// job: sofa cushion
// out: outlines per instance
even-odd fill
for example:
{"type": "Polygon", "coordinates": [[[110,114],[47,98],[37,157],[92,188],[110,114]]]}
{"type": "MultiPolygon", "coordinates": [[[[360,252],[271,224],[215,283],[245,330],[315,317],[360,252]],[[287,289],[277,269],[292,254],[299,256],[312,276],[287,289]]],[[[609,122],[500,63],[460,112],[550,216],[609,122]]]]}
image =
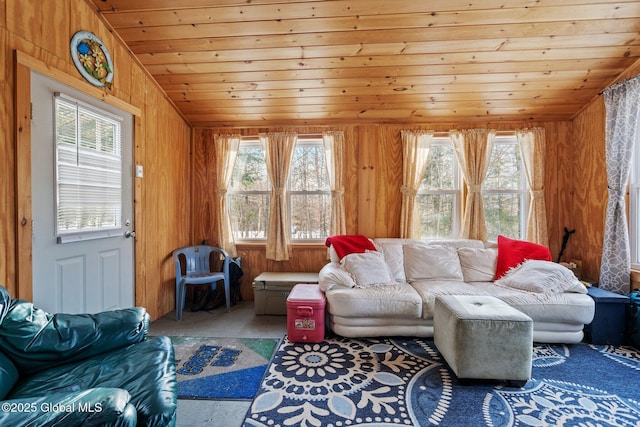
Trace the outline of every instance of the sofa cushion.
{"type": "Polygon", "coordinates": [[[136,427],[138,419],[135,407],[130,402],[130,395],[126,390],[118,388],[95,388],[89,389],[58,393],[54,392],[26,399],[12,400],[12,405],[23,410],[17,411],[0,411],[0,426],[115,426],[122,427],[136,427]]]}
{"type": "Polygon", "coordinates": [[[541,322],[546,323],[545,330],[552,330],[549,325],[558,324],[562,330],[566,330],[567,325],[583,325],[592,322],[595,310],[595,304],[592,298],[580,293],[567,292],[550,295],[543,299],[538,298],[537,294],[520,292],[510,289],[492,285],[481,287],[486,293],[504,301],[511,306],[530,316],[534,321],[534,330],[538,329],[541,322]]]}
{"type": "Polygon", "coordinates": [[[508,272],[501,278],[495,281],[494,285],[525,292],[537,294],[540,296],[544,296],[566,292],[587,293],[586,289],[576,277],[572,271],[560,264],[548,261],[532,260],[527,260],[508,272]]]}
{"type": "Polygon", "coordinates": [[[387,265],[382,254],[377,252],[354,253],[346,255],[342,260],[342,264],[347,272],[351,274],[356,283],[356,287],[361,287],[390,284],[394,282],[391,276],[387,265]]]}
{"type": "Polygon", "coordinates": [[[408,244],[403,246],[404,254],[404,262],[405,274],[408,282],[427,279],[436,280],[456,280],[463,281],[463,276],[459,258],[455,248],[448,247],[437,245],[415,244],[408,244]]]}
{"type": "Polygon", "coordinates": [[[325,292],[337,286],[348,287],[348,288],[355,287],[356,284],[352,276],[337,262],[331,262],[322,267],[318,275],[318,283],[321,290],[325,292]]]}
{"type": "Polygon", "coordinates": [[[167,336],[149,337],[142,342],[103,353],[81,361],[59,365],[21,379],[9,397],[15,399],[43,396],[53,393],[72,393],[79,390],[87,390],[97,388],[123,388],[132,396],[130,401],[136,408],[138,425],[150,426],[165,426],[174,425],[177,406],[177,400],[174,351],[172,342],[167,336]]]}
{"type": "Polygon", "coordinates": [[[149,327],[150,318],[145,309],[141,307],[136,307],[91,314],[71,314],[61,313],[51,314],[35,307],[32,303],[18,299],[13,299],[10,304],[8,313],[4,316],[0,325],[0,345],[5,353],[16,366],[21,374],[29,374],[61,363],[84,359],[110,350],[141,341],[145,338],[149,327]]]}
{"type": "Polygon", "coordinates": [[[445,246],[457,249],[464,247],[473,248],[482,248],[486,247],[484,242],[480,240],[474,239],[443,239],[439,240],[430,240],[428,244],[434,245],[438,245],[445,246]]]}
{"type": "Polygon", "coordinates": [[[5,397],[17,382],[19,377],[18,371],[15,365],[11,361],[4,353],[0,352],[0,400],[3,400],[5,397]]]}
{"type": "Polygon", "coordinates": [[[495,274],[497,262],[497,249],[493,248],[471,248],[463,247],[458,249],[458,254],[463,275],[465,282],[489,282],[493,280],[495,274]]]}
{"type": "Polygon", "coordinates": [[[406,278],[404,269],[403,246],[399,240],[398,242],[374,242],[379,251],[384,255],[385,262],[387,263],[392,278],[397,282],[405,282],[406,278]]]}
{"type": "Polygon", "coordinates": [[[344,317],[357,318],[388,318],[399,319],[403,318],[416,319],[420,318],[422,310],[422,300],[414,288],[406,283],[396,283],[384,286],[372,286],[364,288],[350,288],[336,287],[326,293],[328,307],[331,314],[344,317]]]}
{"type": "Polygon", "coordinates": [[[551,255],[549,249],[545,246],[522,240],[511,239],[501,235],[497,237],[498,247],[498,255],[495,276],[495,280],[499,279],[510,269],[518,265],[527,259],[538,260],[551,261],[551,255]]]}
{"type": "Polygon", "coordinates": [[[422,314],[423,319],[432,319],[435,305],[435,300],[438,296],[447,295],[489,295],[487,288],[490,286],[479,286],[462,281],[452,280],[419,280],[421,281],[412,282],[411,285],[421,297],[423,303],[422,314]]]}

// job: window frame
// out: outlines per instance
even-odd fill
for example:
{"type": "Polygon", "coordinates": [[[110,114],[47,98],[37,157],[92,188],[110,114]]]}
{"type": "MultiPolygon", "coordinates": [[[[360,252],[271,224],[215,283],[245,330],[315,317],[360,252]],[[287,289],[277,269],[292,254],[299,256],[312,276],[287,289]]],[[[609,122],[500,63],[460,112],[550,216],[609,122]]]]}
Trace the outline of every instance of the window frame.
{"type": "MultiPolygon", "coordinates": [[[[267,174],[267,182],[268,190],[257,190],[239,191],[228,189],[226,196],[228,205],[230,210],[232,204],[230,199],[232,195],[266,196],[269,201],[266,205],[270,206],[271,188],[271,182],[268,176],[268,171],[267,174]]],[[[238,149],[239,152],[243,146],[247,148],[260,148],[263,152],[263,159],[265,162],[265,169],[266,167],[266,162],[264,150],[258,137],[259,136],[249,136],[245,137],[242,137],[238,149]]],[[[263,243],[267,241],[268,227],[268,222],[265,231],[265,237],[261,238],[239,238],[235,236],[235,232],[233,229],[233,222],[231,223],[232,229],[232,233],[236,242],[247,243],[263,243]]]]}
{"type": "MultiPolygon", "coordinates": [[[[331,204],[331,189],[323,190],[291,190],[291,184],[290,180],[291,170],[287,182],[287,217],[288,221],[289,237],[292,243],[298,244],[311,243],[322,243],[328,236],[329,231],[327,231],[327,236],[315,239],[298,239],[293,237],[292,208],[292,196],[297,195],[301,196],[308,195],[324,195],[328,197],[331,204]]],[[[324,145],[322,135],[298,135],[298,136],[294,150],[299,146],[317,146],[324,150],[324,145]]],[[[329,209],[328,215],[331,215],[331,206],[329,209]]],[[[326,158],[325,156],[325,168],[327,167],[326,158]]]]}
{"type": "MultiPolygon", "coordinates": [[[[293,237],[292,222],[292,204],[291,199],[292,195],[326,195],[331,199],[331,189],[307,191],[301,190],[291,191],[290,175],[287,180],[286,203],[289,237],[292,244],[316,244],[323,243],[327,236],[316,239],[297,239],[293,237]]],[[[308,134],[301,134],[297,136],[296,146],[294,149],[300,145],[311,145],[318,146],[324,149],[324,145],[322,135],[308,134]]],[[[270,199],[271,193],[271,184],[269,180],[268,185],[270,190],[260,191],[256,190],[246,191],[238,191],[229,189],[226,195],[229,206],[231,206],[230,198],[234,195],[267,195],[270,199]]],[[[263,148],[257,135],[255,136],[245,136],[241,138],[239,149],[249,146],[263,148]]],[[[265,243],[269,232],[267,223],[267,228],[264,238],[239,238],[235,236],[235,231],[232,230],[236,243],[265,243]]],[[[330,208],[328,214],[331,215],[330,208]]]]}
{"type": "MultiPolygon", "coordinates": [[[[416,203],[419,203],[417,198],[421,195],[454,195],[454,203],[451,234],[449,236],[433,237],[434,238],[419,236],[420,240],[427,240],[456,239],[460,234],[463,212],[464,201],[463,197],[464,193],[464,181],[450,136],[448,133],[445,135],[434,135],[429,152],[429,156],[428,163],[431,159],[431,155],[434,145],[449,145],[452,151],[453,185],[453,189],[427,190],[419,188],[416,195],[416,203]]],[[[426,170],[420,185],[421,188],[426,175],[426,170]]]]}
{"type": "MultiPolygon", "coordinates": [[[[123,154],[122,149],[123,130],[122,125],[123,118],[114,114],[56,91],[53,98],[54,106],[54,197],[54,231],[57,244],[87,240],[106,238],[121,235],[126,226],[123,222],[122,176],[125,172],[122,167],[123,154]],[[91,171],[99,173],[100,169],[105,169],[102,182],[105,185],[99,186],[93,181],[93,186],[104,191],[114,190],[116,194],[111,201],[115,207],[114,222],[103,226],[99,225],[94,227],[78,227],[70,229],[61,227],[61,213],[64,203],[61,188],[65,181],[64,175],[66,170],[66,175],[75,171],[75,175],[81,175],[82,171],[91,171]],[[113,152],[109,153],[83,146],[82,121],[81,114],[89,115],[114,127],[113,138],[113,152]],[[75,111],[75,121],[74,144],[66,144],[60,140],[58,117],[59,106],[75,111]],[[75,154],[76,158],[76,166],[61,161],[64,152],[75,154]],[[80,162],[81,158],[105,159],[101,167],[80,162]],[[106,164],[114,164],[118,166],[114,169],[106,169],[106,164]],[[109,179],[115,177],[117,182],[109,179]],[[72,149],[66,145],[73,145],[72,149]]],[[[66,179],[68,186],[82,187],[83,183],[78,178],[74,181],[66,179]]],[[[81,203],[79,209],[91,208],[91,205],[81,203]]]]}
{"type": "MultiPolygon", "coordinates": [[[[512,134],[496,135],[494,142],[494,150],[496,145],[503,144],[514,145],[520,158],[520,180],[521,184],[520,189],[489,189],[485,188],[486,182],[483,182],[482,191],[482,196],[494,194],[519,194],[523,197],[520,198],[520,213],[519,223],[520,235],[516,237],[511,235],[511,238],[518,239],[526,239],[526,226],[529,213],[530,203],[530,191],[526,174],[524,163],[516,135],[512,134]]],[[[483,208],[486,210],[483,199],[483,208]]],[[[493,159],[493,153],[490,161],[493,159]]],[[[488,236],[489,241],[492,241],[488,236]]]]}

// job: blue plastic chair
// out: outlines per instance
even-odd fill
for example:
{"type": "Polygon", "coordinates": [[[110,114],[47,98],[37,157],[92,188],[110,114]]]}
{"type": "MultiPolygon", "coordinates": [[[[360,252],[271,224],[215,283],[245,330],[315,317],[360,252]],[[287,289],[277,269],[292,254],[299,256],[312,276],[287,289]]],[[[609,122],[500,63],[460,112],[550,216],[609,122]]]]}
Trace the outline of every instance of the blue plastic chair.
{"type": "Polygon", "coordinates": [[[215,291],[218,281],[223,281],[226,300],[227,312],[230,312],[230,293],[229,264],[232,259],[223,249],[216,247],[204,245],[192,246],[177,249],[173,253],[176,271],[176,320],[181,320],[185,302],[187,285],[195,285],[210,284],[210,289],[215,291]],[[211,253],[217,253],[222,260],[222,271],[218,272],[212,272],[210,266],[211,253]]]}

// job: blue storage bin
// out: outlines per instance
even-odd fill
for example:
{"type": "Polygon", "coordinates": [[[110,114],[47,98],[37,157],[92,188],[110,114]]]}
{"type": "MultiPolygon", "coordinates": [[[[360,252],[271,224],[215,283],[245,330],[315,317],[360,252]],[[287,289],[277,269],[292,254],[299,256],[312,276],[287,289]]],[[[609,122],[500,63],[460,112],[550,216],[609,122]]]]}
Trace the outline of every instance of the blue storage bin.
{"type": "Polygon", "coordinates": [[[630,301],[627,310],[627,327],[626,334],[627,342],[635,347],[640,348],[640,290],[634,290],[629,295],[630,301]]]}
{"type": "Polygon", "coordinates": [[[597,287],[592,286],[588,288],[588,294],[595,300],[595,315],[592,323],[585,326],[585,339],[593,344],[601,345],[605,344],[612,345],[620,345],[624,342],[626,322],[626,311],[629,300],[628,296],[618,294],[601,289],[597,287]]]}

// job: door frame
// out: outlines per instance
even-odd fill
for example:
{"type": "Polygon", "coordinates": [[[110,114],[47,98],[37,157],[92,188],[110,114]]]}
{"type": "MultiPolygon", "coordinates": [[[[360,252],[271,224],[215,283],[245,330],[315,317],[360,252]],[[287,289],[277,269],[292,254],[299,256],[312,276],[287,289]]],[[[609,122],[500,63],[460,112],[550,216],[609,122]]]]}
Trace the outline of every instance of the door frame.
{"type": "MultiPolygon", "coordinates": [[[[14,287],[8,289],[14,297],[29,301],[33,301],[32,238],[32,217],[31,172],[31,71],[37,72],[129,113],[134,116],[133,131],[133,163],[136,164],[136,142],[141,138],[141,109],[121,100],[101,89],[90,85],[58,69],[52,67],[16,49],[14,55],[15,88],[14,93],[15,129],[15,194],[16,266],[14,287]]],[[[139,181],[135,180],[133,187],[133,196],[134,224],[140,224],[141,216],[140,210],[135,201],[140,199],[142,189],[139,181]]],[[[138,288],[141,282],[138,277],[141,273],[138,263],[134,263],[134,297],[137,305],[143,293],[138,288]]],[[[137,239],[134,246],[134,257],[136,258],[143,252],[137,239]]]]}

